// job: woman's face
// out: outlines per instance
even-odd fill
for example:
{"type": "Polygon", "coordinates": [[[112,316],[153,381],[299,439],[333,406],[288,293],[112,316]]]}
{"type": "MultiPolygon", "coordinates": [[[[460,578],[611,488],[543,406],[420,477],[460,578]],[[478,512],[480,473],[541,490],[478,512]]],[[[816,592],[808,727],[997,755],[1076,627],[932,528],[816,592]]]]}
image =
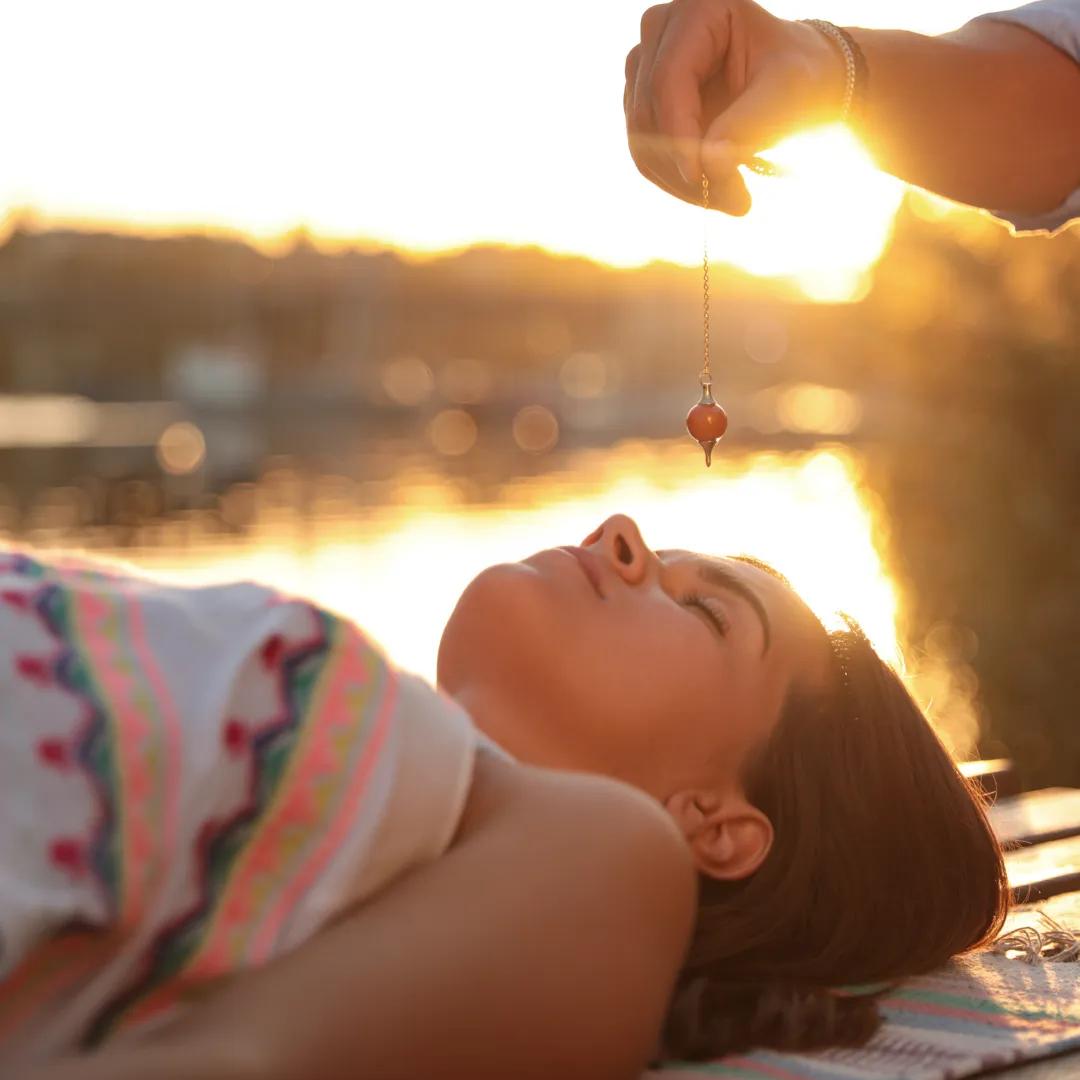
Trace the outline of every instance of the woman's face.
{"type": "Polygon", "coordinates": [[[792,590],[772,573],[740,560],[706,557],[679,550],[651,551],[632,518],[618,514],[608,519],[578,547],[548,549],[517,563],[490,566],[467,587],[446,626],[439,649],[438,684],[469,710],[478,726],[520,760],[538,765],[604,773],[628,781],[660,798],[691,784],[734,785],[745,756],[770,735],[792,683],[811,689],[827,679],[829,648],[824,628],[792,590]]]}

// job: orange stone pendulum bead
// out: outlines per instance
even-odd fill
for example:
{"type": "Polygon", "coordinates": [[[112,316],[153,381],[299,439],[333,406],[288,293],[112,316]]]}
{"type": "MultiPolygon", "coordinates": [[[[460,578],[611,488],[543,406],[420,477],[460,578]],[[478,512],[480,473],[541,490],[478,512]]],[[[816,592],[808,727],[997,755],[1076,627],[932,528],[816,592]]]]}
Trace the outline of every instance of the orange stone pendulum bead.
{"type": "Polygon", "coordinates": [[[704,452],[707,467],[711,467],[711,458],[713,449],[726,432],[728,421],[727,414],[712,396],[711,383],[703,381],[701,399],[687,413],[686,426],[689,433],[701,446],[704,452]]]}
{"type": "Polygon", "coordinates": [[[710,468],[713,449],[726,432],[728,421],[727,414],[712,396],[712,380],[709,363],[709,293],[707,235],[708,189],[708,177],[703,172],[703,207],[706,213],[703,269],[704,273],[704,367],[699,376],[702,389],[700,400],[689,411],[686,418],[686,427],[691,437],[701,445],[705,455],[706,466],[710,468]]]}

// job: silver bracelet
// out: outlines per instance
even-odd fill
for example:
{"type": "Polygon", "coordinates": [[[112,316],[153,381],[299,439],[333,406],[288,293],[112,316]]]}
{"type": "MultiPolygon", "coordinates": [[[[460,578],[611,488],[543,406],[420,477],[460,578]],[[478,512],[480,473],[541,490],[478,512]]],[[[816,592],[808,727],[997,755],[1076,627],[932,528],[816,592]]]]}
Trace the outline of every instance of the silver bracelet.
{"type": "Polygon", "coordinates": [[[839,48],[844,58],[846,67],[846,78],[842,109],[840,119],[845,122],[850,116],[854,100],[858,76],[858,65],[856,55],[849,38],[841,29],[829,21],[821,19],[804,19],[799,21],[813,27],[826,37],[839,48]]]}

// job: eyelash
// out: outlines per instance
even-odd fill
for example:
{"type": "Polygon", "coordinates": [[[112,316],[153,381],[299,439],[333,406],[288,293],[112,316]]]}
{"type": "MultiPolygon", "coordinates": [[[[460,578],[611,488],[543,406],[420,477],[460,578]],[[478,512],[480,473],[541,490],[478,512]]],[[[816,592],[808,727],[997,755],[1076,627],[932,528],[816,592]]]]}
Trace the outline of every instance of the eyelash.
{"type": "Polygon", "coordinates": [[[713,605],[710,598],[697,594],[688,594],[681,599],[682,604],[689,607],[696,607],[702,610],[717,629],[721,636],[726,636],[730,628],[729,623],[722,609],[713,605]]]}

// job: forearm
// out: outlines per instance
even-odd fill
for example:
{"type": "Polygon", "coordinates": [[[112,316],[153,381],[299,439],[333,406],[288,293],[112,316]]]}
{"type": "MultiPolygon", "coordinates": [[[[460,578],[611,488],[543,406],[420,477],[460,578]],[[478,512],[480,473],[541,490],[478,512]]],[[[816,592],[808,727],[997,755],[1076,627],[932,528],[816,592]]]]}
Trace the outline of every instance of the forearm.
{"type": "Polygon", "coordinates": [[[1032,213],[1055,209],[1080,183],[1080,65],[1038,35],[1019,26],[984,19],[937,38],[899,31],[850,30],[867,57],[870,81],[866,107],[857,126],[881,167],[906,181],[971,205],[1032,213]]]}

